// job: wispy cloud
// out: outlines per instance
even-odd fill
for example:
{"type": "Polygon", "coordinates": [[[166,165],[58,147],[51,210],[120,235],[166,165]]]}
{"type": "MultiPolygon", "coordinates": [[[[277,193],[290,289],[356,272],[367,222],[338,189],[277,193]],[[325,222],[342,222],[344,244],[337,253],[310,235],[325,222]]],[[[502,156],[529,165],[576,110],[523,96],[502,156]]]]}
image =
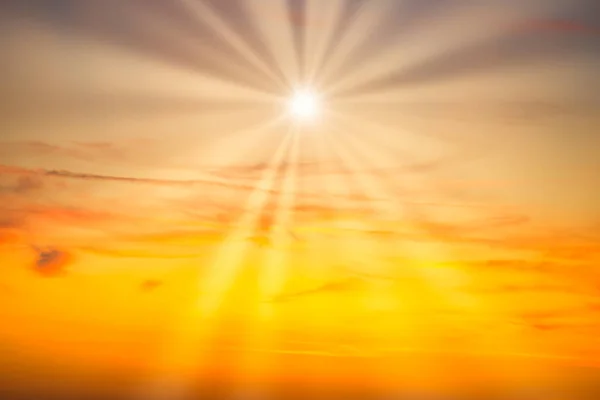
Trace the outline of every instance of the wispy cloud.
{"type": "Polygon", "coordinates": [[[281,303],[295,300],[299,300],[304,298],[322,294],[350,292],[358,290],[365,287],[365,283],[361,278],[351,277],[325,283],[314,288],[300,291],[287,293],[276,296],[269,301],[276,303],[281,303]]]}
{"type": "Polygon", "coordinates": [[[164,283],[163,281],[154,279],[149,279],[145,281],[140,285],[140,289],[145,292],[150,292],[155,290],[162,286],[164,283]]]}
{"type": "Polygon", "coordinates": [[[89,159],[90,154],[77,148],[38,141],[15,141],[13,142],[0,142],[0,158],[5,159],[10,156],[29,157],[41,157],[50,156],[65,157],[80,160],[84,160],[89,159]]]}

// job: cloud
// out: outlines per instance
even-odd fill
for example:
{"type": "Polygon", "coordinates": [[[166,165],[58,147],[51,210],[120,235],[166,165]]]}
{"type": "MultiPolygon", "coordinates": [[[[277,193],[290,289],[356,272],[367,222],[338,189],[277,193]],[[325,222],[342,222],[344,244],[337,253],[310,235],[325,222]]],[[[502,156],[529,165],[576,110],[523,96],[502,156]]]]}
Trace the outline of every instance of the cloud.
{"type": "Polygon", "coordinates": [[[9,232],[5,231],[1,228],[0,229],[0,247],[6,245],[10,245],[15,243],[19,241],[19,236],[13,232],[9,232]]]}
{"type": "MultiPolygon", "coordinates": [[[[276,194],[280,192],[280,187],[266,188],[257,187],[256,182],[264,165],[245,166],[217,169],[207,169],[205,178],[199,179],[184,180],[170,179],[154,179],[123,176],[92,174],[66,170],[36,170],[0,165],[0,174],[21,176],[19,185],[9,187],[9,191],[13,193],[22,192],[39,187],[42,183],[54,186],[66,184],[59,180],[79,180],[83,181],[125,183],[144,185],[170,186],[195,189],[203,188],[208,190],[190,200],[189,205],[181,202],[176,206],[180,209],[198,210],[198,201],[205,203],[212,202],[216,208],[238,207],[233,204],[223,204],[222,197],[219,192],[212,189],[220,188],[245,193],[257,190],[262,190],[269,193],[276,194]],[[226,174],[233,173],[229,178],[220,177],[222,173],[226,174]],[[239,179],[245,175],[249,179],[239,179]],[[43,178],[53,178],[45,182],[43,178]]],[[[334,194],[330,195],[316,191],[302,193],[302,197],[297,199],[298,206],[296,210],[305,214],[318,214],[322,216],[329,214],[334,216],[339,214],[340,206],[332,207],[330,200],[335,199],[341,199],[352,200],[352,206],[348,205],[355,213],[361,207],[365,210],[375,199],[357,192],[346,194],[334,194]]],[[[481,204],[466,203],[456,200],[450,202],[419,200],[422,195],[426,197],[427,193],[415,193],[403,190],[397,193],[403,197],[402,202],[404,206],[449,206],[482,208],[481,204]]],[[[524,222],[527,217],[506,216],[496,217],[494,224],[516,224],[524,222]],[[499,223],[498,218],[503,219],[499,223]]],[[[301,172],[303,176],[317,170],[316,166],[307,163],[301,172]]],[[[333,174],[339,173],[348,175],[352,171],[331,169],[325,172],[333,174]]],[[[94,146],[104,147],[106,144],[90,144],[94,146]]],[[[458,227],[464,231],[465,225],[458,227]]],[[[445,227],[438,225],[440,231],[445,227]]]]}
{"type": "Polygon", "coordinates": [[[95,246],[81,246],[77,247],[77,250],[87,252],[98,255],[107,256],[113,258],[127,258],[150,259],[162,259],[171,260],[193,258],[197,258],[206,253],[200,249],[192,249],[187,251],[179,249],[175,250],[165,249],[164,246],[158,248],[158,250],[140,249],[139,246],[132,245],[131,247],[116,248],[95,246]]]}
{"type": "MultiPolygon", "coordinates": [[[[19,163],[24,159],[34,159],[46,163],[73,161],[89,163],[116,162],[125,162],[131,159],[130,155],[135,155],[136,145],[133,141],[129,143],[87,142],[68,142],[57,144],[39,141],[6,141],[0,143],[0,158],[8,163],[19,163]]],[[[32,174],[38,171],[12,167],[6,165],[0,168],[0,173],[5,174],[32,174]]],[[[74,110],[74,107],[68,107],[65,109],[74,110]]]]}
{"type": "Polygon", "coordinates": [[[309,296],[332,293],[349,292],[358,290],[364,287],[365,282],[361,279],[352,277],[326,283],[311,289],[275,296],[271,301],[275,303],[286,302],[293,300],[301,299],[309,296]]]}
{"type": "Polygon", "coordinates": [[[45,277],[55,277],[64,275],[67,271],[68,266],[72,260],[72,255],[63,250],[52,248],[43,249],[35,246],[33,246],[36,256],[33,267],[38,274],[45,277]]]}
{"type": "Polygon", "coordinates": [[[535,323],[531,325],[531,327],[539,331],[553,331],[564,328],[565,326],[566,325],[559,324],[539,323],[535,323]]]}
{"type": "Polygon", "coordinates": [[[349,270],[348,273],[352,275],[356,275],[356,276],[366,280],[387,281],[398,281],[402,279],[401,277],[397,277],[385,275],[369,273],[369,272],[353,270],[349,270]]]}
{"type": "Polygon", "coordinates": [[[64,170],[46,170],[43,174],[47,176],[94,181],[104,181],[123,182],[158,185],[179,186],[210,185],[229,187],[235,187],[249,189],[255,189],[252,185],[206,179],[185,180],[165,179],[158,179],[140,178],[125,176],[115,176],[91,174],[81,173],[64,170]]]}
{"type": "Polygon", "coordinates": [[[589,315],[589,309],[584,306],[561,309],[554,309],[542,311],[536,311],[519,314],[520,323],[519,324],[538,331],[548,331],[566,330],[572,332],[580,328],[585,329],[596,325],[585,321],[588,316],[592,321],[596,320],[595,315],[589,315]]]}
{"type": "Polygon", "coordinates": [[[20,193],[29,192],[43,187],[43,183],[42,179],[38,176],[21,176],[18,180],[15,190],[20,193]]]}
{"type": "Polygon", "coordinates": [[[44,218],[55,222],[66,223],[97,222],[103,222],[108,220],[122,217],[115,213],[110,212],[96,211],[91,209],[63,206],[40,206],[36,207],[31,207],[26,210],[28,214],[44,218]]]}
{"type": "Polygon", "coordinates": [[[480,261],[466,262],[462,262],[462,266],[480,269],[483,271],[488,270],[513,271],[528,272],[542,272],[547,273],[562,266],[560,264],[544,262],[530,261],[514,258],[516,259],[491,259],[480,261]]]}
{"type": "Polygon", "coordinates": [[[150,279],[145,281],[140,285],[140,289],[145,292],[148,292],[153,291],[163,285],[164,282],[157,280],[154,279],[150,279]]]}
{"type": "MultiPolygon", "coordinates": [[[[257,178],[263,175],[271,167],[266,163],[262,162],[248,165],[228,166],[211,168],[210,171],[212,174],[226,178],[233,178],[240,179],[249,178],[247,179],[257,178]]],[[[305,161],[292,164],[297,173],[303,176],[310,175],[335,174],[341,171],[333,169],[329,170],[325,169],[330,163],[326,162],[305,161]]],[[[281,171],[290,167],[289,163],[282,163],[279,167],[281,171]]]]}
{"type": "Polygon", "coordinates": [[[114,176],[82,173],[65,170],[30,169],[8,165],[0,165],[0,174],[5,175],[18,175],[24,177],[19,179],[21,185],[27,187],[24,183],[31,179],[33,175],[50,177],[76,179],[84,180],[103,181],[128,182],[133,183],[158,184],[161,185],[184,185],[207,184],[213,183],[218,184],[218,182],[212,182],[209,180],[183,180],[161,179],[149,179],[124,176],[114,176]]]}
{"type": "MultiPolygon", "coordinates": [[[[588,311],[589,311],[600,314],[600,302],[591,302],[593,303],[589,303],[587,306],[588,311]]],[[[600,299],[600,287],[598,287],[598,292],[596,293],[598,296],[599,301],[600,299]]]]}
{"type": "Polygon", "coordinates": [[[20,227],[23,225],[23,219],[18,216],[14,213],[10,213],[10,215],[5,215],[1,217],[0,218],[0,229],[10,229],[20,227]]]}
{"type": "Polygon", "coordinates": [[[81,160],[89,160],[89,154],[78,149],[67,146],[38,141],[7,141],[3,142],[0,142],[0,158],[5,159],[9,157],[38,157],[51,156],[66,157],[81,160]]]}
{"type": "Polygon", "coordinates": [[[585,311],[585,308],[568,308],[564,309],[558,309],[528,312],[519,314],[525,320],[532,321],[536,321],[554,319],[562,318],[571,316],[585,311]]]}
{"type": "Polygon", "coordinates": [[[0,195],[5,194],[27,194],[43,188],[44,184],[42,177],[34,172],[22,173],[17,172],[13,173],[4,174],[0,170],[0,178],[5,178],[4,181],[9,181],[5,184],[0,186],[0,195]],[[16,179],[13,175],[16,175],[16,179]]]}
{"type": "MultiPolygon", "coordinates": [[[[539,293],[571,294],[580,294],[583,290],[573,285],[568,285],[560,283],[550,284],[537,284],[499,284],[489,287],[478,287],[476,286],[469,289],[469,292],[483,293],[488,294],[504,294],[539,293]]],[[[543,313],[540,317],[544,315],[543,313]]]]}
{"type": "Polygon", "coordinates": [[[25,168],[8,165],[0,165],[0,174],[9,174],[11,175],[28,174],[35,172],[33,171],[25,168]]]}
{"type": "Polygon", "coordinates": [[[484,219],[480,222],[473,223],[470,227],[460,227],[461,229],[474,230],[485,230],[502,228],[507,227],[521,226],[531,222],[531,218],[525,215],[515,214],[497,214],[484,219]]]}

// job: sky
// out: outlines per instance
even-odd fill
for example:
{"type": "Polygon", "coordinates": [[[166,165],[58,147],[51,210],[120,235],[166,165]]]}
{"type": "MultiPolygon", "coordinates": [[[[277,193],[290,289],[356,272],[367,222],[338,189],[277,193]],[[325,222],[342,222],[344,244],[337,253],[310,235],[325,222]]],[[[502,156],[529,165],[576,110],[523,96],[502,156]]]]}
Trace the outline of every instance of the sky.
{"type": "Polygon", "coordinates": [[[442,394],[459,398],[531,398],[595,398],[600,355],[600,194],[597,175],[600,170],[600,21],[594,0],[371,0],[178,0],[82,1],[69,0],[9,0],[0,5],[0,256],[0,390],[13,397],[40,396],[154,399],[221,398],[304,398],[407,398],[413,394],[442,394]],[[286,108],[295,89],[309,87],[321,96],[324,108],[316,122],[295,121],[286,108]]]}

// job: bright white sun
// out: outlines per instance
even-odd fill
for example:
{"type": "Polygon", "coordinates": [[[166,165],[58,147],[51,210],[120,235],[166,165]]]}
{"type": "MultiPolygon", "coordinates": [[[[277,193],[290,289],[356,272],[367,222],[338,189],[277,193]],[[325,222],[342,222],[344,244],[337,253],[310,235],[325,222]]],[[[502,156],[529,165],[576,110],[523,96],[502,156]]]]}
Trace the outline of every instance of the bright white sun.
{"type": "Polygon", "coordinates": [[[291,116],[299,122],[310,122],[315,120],[319,116],[322,107],[321,100],[317,94],[310,90],[306,89],[302,89],[295,92],[290,99],[288,105],[291,116]]]}

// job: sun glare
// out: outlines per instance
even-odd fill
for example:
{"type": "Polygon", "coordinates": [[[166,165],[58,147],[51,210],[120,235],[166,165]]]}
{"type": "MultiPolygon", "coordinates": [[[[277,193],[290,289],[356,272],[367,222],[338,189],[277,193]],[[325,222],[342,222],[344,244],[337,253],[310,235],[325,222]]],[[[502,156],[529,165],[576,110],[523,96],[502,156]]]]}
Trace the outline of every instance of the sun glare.
{"type": "Polygon", "coordinates": [[[288,106],[290,115],[298,122],[311,122],[317,119],[322,110],[321,98],[313,91],[309,89],[302,89],[296,91],[290,98],[288,106]]]}

